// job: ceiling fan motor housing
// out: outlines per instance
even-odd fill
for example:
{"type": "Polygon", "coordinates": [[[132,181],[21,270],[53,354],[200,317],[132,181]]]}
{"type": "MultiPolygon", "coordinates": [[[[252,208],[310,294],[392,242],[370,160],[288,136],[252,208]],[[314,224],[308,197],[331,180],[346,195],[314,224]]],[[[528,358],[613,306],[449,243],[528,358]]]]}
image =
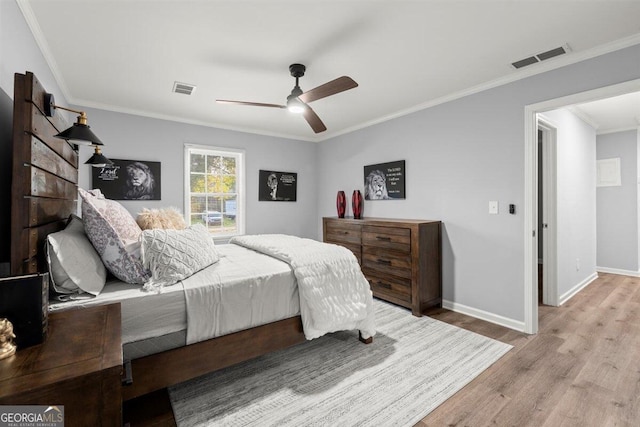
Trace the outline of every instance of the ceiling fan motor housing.
{"type": "Polygon", "coordinates": [[[293,64],[289,66],[289,69],[292,77],[298,78],[304,76],[306,69],[306,67],[302,64],[293,64]]]}

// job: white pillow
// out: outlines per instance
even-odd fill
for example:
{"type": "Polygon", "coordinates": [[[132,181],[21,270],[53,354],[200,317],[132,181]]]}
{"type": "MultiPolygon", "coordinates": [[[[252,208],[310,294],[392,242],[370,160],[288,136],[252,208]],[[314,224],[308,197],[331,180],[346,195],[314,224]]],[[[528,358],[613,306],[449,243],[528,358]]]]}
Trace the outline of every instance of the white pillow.
{"type": "Polygon", "coordinates": [[[46,246],[51,282],[55,291],[59,293],[79,293],[84,291],[93,295],[98,295],[104,287],[106,280],[106,270],[99,255],[86,236],[82,220],[76,216],[72,215],[65,229],[48,235],[46,246]]]}
{"type": "Polygon", "coordinates": [[[211,235],[203,225],[198,224],[182,230],[166,229],[151,229],[142,231],[142,256],[143,264],[151,273],[152,277],[145,285],[146,291],[155,288],[159,290],[162,286],[171,285],[218,261],[219,257],[211,235]]]}

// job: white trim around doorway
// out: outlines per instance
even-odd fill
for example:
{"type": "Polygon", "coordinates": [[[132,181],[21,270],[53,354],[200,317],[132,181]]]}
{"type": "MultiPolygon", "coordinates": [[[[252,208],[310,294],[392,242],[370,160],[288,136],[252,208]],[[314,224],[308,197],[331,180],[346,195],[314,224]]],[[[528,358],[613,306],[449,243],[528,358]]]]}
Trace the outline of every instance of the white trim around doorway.
{"type": "Polygon", "coordinates": [[[640,91],[640,79],[630,81],[579,93],[538,103],[525,106],[524,117],[525,132],[524,145],[524,230],[524,315],[524,332],[532,334],[537,333],[538,327],[538,312],[537,289],[538,272],[537,233],[537,181],[538,177],[537,164],[537,114],[556,109],[573,105],[634,92],[640,91]]]}

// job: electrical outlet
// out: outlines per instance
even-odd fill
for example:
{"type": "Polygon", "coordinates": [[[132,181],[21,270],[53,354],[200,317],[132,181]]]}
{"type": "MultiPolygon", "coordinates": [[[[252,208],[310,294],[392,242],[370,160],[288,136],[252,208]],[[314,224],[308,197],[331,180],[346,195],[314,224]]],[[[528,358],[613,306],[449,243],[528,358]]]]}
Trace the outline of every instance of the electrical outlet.
{"type": "Polygon", "coordinates": [[[498,201],[489,201],[489,214],[498,214],[499,209],[498,206],[498,201]]]}

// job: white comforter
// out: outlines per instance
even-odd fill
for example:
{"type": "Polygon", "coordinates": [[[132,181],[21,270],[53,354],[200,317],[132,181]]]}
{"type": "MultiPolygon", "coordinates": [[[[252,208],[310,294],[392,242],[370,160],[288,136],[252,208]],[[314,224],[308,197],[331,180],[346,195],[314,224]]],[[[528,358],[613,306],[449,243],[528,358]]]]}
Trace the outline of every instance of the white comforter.
{"type": "Polygon", "coordinates": [[[343,247],[288,235],[274,234],[270,235],[255,235],[234,237],[231,242],[266,254],[288,263],[292,268],[297,279],[300,302],[300,309],[305,337],[309,340],[333,331],[359,329],[364,339],[371,337],[375,334],[372,293],[369,284],[364,276],[354,255],[347,249],[343,247]]]}

